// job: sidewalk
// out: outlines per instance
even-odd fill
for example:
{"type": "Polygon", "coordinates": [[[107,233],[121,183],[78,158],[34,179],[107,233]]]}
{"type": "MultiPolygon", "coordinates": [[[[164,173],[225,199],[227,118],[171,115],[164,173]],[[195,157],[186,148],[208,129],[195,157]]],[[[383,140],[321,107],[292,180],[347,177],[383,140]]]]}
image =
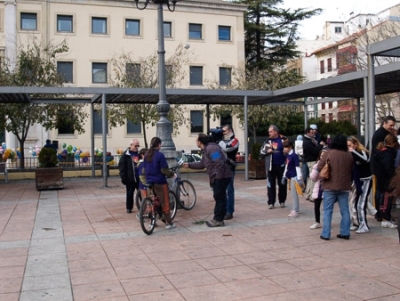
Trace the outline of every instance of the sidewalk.
{"type": "Polygon", "coordinates": [[[108,188],[103,188],[102,179],[82,178],[64,179],[64,190],[37,192],[33,180],[11,181],[7,184],[0,182],[0,301],[33,301],[40,300],[63,301],[203,300],[350,300],[400,300],[400,248],[396,229],[383,228],[369,216],[370,233],[357,235],[353,232],[349,241],[337,239],[340,216],[336,204],[330,241],[320,240],[320,229],[314,230],[308,228],[314,222],[313,203],[300,199],[300,217],[294,219],[287,217],[291,209],[290,192],[288,196],[287,207],[269,210],[266,204],[265,180],[245,181],[243,172],[238,172],[235,179],[236,195],[236,211],[233,218],[220,228],[208,228],[202,221],[211,219],[214,203],[205,173],[190,173],[181,175],[194,183],[198,197],[196,205],[192,211],[179,210],[175,219],[178,228],[169,231],[160,225],[150,237],[144,234],[134,214],[127,214],[125,208],[125,188],[117,177],[108,178],[108,188]]]}

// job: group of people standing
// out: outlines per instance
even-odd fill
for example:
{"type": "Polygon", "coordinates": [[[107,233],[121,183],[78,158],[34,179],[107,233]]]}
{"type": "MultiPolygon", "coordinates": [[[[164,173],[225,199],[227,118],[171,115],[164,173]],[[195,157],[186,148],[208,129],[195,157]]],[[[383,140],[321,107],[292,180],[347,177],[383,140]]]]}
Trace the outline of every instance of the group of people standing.
{"type": "Polygon", "coordinates": [[[359,234],[370,232],[366,216],[367,211],[381,222],[381,226],[387,228],[398,228],[391,216],[393,198],[400,196],[395,194],[395,187],[399,185],[400,167],[395,170],[400,164],[400,153],[398,136],[400,141],[400,128],[397,133],[394,128],[397,120],[392,116],[387,116],[383,121],[380,128],[373,135],[370,151],[354,136],[336,135],[332,141],[325,139],[318,134],[316,125],[312,125],[306,129],[304,136],[298,136],[294,145],[289,139],[281,134],[276,126],[271,125],[268,130],[269,136],[261,147],[260,154],[265,157],[267,176],[268,209],[274,209],[278,195],[280,207],[284,207],[287,195],[287,181],[289,181],[293,204],[289,217],[297,217],[299,213],[299,204],[298,195],[304,191],[305,199],[314,202],[315,222],[309,227],[313,229],[322,228],[320,239],[329,240],[331,236],[331,225],[334,203],[338,203],[341,215],[340,230],[336,237],[343,239],[349,239],[351,229],[359,234]],[[319,174],[326,164],[330,166],[329,178],[322,179],[319,174]],[[368,201],[374,183],[376,183],[375,207],[368,201]],[[324,213],[322,227],[320,220],[320,210],[322,202],[324,213]]]}
{"type": "MultiPolygon", "coordinates": [[[[183,167],[195,169],[206,169],[209,177],[215,203],[213,220],[205,222],[210,227],[215,227],[224,226],[224,220],[229,220],[233,218],[235,198],[234,183],[234,178],[236,165],[234,164],[239,147],[239,141],[235,136],[231,125],[224,125],[222,128],[222,139],[218,143],[205,134],[199,134],[196,140],[196,145],[200,148],[202,155],[202,159],[200,162],[188,163],[183,163],[183,167]]],[[[138,139],[133,139],[119,161],[119,170],[122,183],[126,186],[126,209],[128,214],[132,213],[134,204],[133,199],[135,190],[142,194],[143,199],[146,195],[146,186],[152,186],[155,193],[159,199],[163,214],[163,220],[166,224],[166,229],[172,229],[177,226],[171,221],[168,194],[168,187],[167,178],[177,176],[169,168],[164,154],[160,151],[162,142],[159,137],[153,137],[150,143],[150,149],[139,149],[140,145],[138,139]]]]}
{"type": "MultiPolygon", "coordinates": [[[[274,209],[277,199],[281,208],[285,207],[288,183],[294,205],[288,217],[297,217],[300,211],[299,196],[304,190],[306,199],[314,202],[315,222],[309,227],[313,229],[322,228],[320,239],[330,240],[332,216],[335,202],[339,204],[341,219],[338,238],[349,239],[351,229],[360,234],[370,232],[366,216],[367,210],[386,228],[397,228],[391,216],[392,202],[394,197],[399,197],[400,159],[400,151],[398,139],[400,140],[400,129],[395,133],[396,119],[392,116],[387,116],[383,121],[380,128],[374,133],[369,151],[355,136],[336,135],[332,141],[324,139],[319,135],[316,125],[312,125],[305,130],[305,134],[297,139],[294,145],[287,137],[281,135],[277,126],[271,125],[268,130],[268,136],[260,150],[260,154],[265,157],[265,166],[267,174],[267,192],[269,209],[274,209]],[[375,209],[368,200],[374,183],[376,182],[375,209]],[[329,177],[322,179],[319,174],[326,164],[330,166],[329,177]],[[322,202],[324,213],[322,227],[320,220],[320,210],[322,202]]],[[[201,149],[202,161],[182,164],[185,168],[201,169],[205,168],[209,176],[215,202],[213,219],[207,222],[208,227],[217,227],[224,226],[224,220],[229,220],[233,218],[235,199],[234,180],[236,164],[234,164],[239,146],[239,141],[235,136],[231,125],[224,125],[222,129],[223,138],[219,141],[215,141],[205,134],[199,134],[195,144],[201,149]]],[[[169,168],[165,157],[160,151],[162,140],[154,136],[149,150],[139,150],[140,145],[137,139],[132,140],[129,147],[121,157],[119,167],[122,182],[126,187],[126,213],[132,213],[134,192],[139,186],[141,173],[145,173],[145,182],[152,185],[160,199],[167,230],[175,227],[169,216],[168,186],[166,178],[176,176],[169,168]]]]}

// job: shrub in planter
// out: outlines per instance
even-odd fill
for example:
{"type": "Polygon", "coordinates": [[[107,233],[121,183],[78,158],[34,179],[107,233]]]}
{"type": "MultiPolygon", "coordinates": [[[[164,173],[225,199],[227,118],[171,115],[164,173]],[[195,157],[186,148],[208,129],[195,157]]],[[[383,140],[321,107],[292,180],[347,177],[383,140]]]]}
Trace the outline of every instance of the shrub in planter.
{"type": "Polygon", "coordinates": [[[55,149],[51,148],[42,148],[40,152],[38,157],[39,163],[39,167],[45,168],[54,167],[58,165],[57,153],[55,149]]]}

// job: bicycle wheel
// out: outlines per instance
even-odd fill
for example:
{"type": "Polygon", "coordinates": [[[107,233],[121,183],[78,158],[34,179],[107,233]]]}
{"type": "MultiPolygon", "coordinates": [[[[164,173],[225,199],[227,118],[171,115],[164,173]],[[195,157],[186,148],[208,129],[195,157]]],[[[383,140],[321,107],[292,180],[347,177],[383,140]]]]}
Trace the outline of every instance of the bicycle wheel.
{"type": "Polygon", "coordinates": [[[178,183],[179,201],[180,206],[186,210],[191,210],[195,205],[197,198],[196,192],[194,187],[192,183],[190,181],[186,180],[182,180],[178,183]]]}
{"type": "Polygon", "coordinates": [[[171,221],[173,220],[176,215],[177,211],[177,205],[176,196],[174,192],[173,191],[169,191],[169,199],[170,211],[171,221]]]}
{"type": "Polygon", "coordinates": [[[156,222],[156,213],[154,212],[154,208],[153,201],[150,197],[146,197],[142,202],[141,207],[140,205],[139,218],[141,227],[144,233],[148,235],[152,234],[154,230],[156,222]]]}
{"type": "Polygon", "coordinates": [[[136,206],[138,209],[139,212],[140,210],[142,200],[142,196],[141,195],[140,190],[138,190],[136,191],[135,202],[136,206]]]}

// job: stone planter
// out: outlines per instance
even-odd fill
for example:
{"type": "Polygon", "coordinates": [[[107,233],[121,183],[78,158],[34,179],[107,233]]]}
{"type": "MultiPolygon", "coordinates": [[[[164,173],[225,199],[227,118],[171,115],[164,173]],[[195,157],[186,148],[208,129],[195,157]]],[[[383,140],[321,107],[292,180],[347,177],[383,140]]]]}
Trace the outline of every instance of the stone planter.
{"type": "Polygon", "coordinates": [[[63,168],[61,167],[51,167],[49,168],[36,168],[35,171],[36,189],[38,190],[59,189],[63,189],[63,168]]]}
{"type": "Polygon", "coordinates": [[[266,179],[265,161],[263,160],[250,160],[249,163],[249,178],[258,179],[266,179]]]}

